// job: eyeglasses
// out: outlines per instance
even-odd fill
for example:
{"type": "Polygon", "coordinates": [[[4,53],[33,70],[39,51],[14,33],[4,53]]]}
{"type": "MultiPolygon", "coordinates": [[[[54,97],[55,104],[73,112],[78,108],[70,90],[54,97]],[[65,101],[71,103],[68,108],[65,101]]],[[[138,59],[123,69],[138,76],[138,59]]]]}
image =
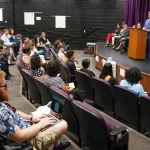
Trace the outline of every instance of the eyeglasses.
{"type": "Polygon", "coordinates": [[[7,89],[7,82],[5,85],[1,86],[0,87],[0,88],[3,87],[6,89],[7,89]]]}

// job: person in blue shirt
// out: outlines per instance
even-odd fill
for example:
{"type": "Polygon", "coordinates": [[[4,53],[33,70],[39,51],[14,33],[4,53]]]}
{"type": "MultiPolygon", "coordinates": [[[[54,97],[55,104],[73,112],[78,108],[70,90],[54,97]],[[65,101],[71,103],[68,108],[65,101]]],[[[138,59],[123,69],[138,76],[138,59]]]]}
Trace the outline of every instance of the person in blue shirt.
{"type": "Polygon", "coordinates": [[[150,58],[150,10],[148,13],[148,19],[147,19],[143,28],[144,30],[148,31],[147,40],[146,53],[146,58],[150,58]]]}
{"type": "Polygon", "coordinates": [[[147,95],[144,90],[142,84],[141,86],[140,81],[142,78],[140,70],[137,68],[131,68],[126,72],[125,79],[124,81],[123,79],[120,83],[121,86],[125,88],[129,89],[135,92],[138,96],[139,97],[143,96],[147,96],[147,95]]]}

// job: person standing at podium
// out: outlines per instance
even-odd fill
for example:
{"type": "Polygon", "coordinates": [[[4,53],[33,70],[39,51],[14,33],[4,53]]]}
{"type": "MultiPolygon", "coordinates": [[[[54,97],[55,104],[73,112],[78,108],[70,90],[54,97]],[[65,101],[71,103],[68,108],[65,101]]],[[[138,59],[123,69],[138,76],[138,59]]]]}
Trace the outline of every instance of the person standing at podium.
{"type": "Polygon", "coordinates": [[[143,28],[144,30],[148,31],[147,40],[146,53],[146,58],[150,58],[150,10],[148,13],[148,19],[147,19],[143,28]]]}

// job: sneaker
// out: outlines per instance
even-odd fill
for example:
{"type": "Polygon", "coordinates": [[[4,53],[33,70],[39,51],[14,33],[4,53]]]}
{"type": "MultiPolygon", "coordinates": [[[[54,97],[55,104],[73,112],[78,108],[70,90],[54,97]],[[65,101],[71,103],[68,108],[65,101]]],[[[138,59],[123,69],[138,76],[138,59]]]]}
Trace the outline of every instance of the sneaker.
{"type": "Polygon", "coordinates": [[[62,143],[59,143],[61,144],[55,147],[53,147],[53,150],[66,150],[70,148],[71,144],[70,142],[66,142],[62,143]]]}

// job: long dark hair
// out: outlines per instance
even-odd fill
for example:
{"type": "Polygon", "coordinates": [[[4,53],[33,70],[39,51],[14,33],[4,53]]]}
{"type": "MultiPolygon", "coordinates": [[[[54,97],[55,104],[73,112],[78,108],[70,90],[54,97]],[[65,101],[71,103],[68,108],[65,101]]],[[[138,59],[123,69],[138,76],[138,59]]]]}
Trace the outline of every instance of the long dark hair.
{"type": "Polygon", "coordinates": [[[103,68],[99,77],[99,78],[104,79],[109,75],[109,76],[113,76],[112,68],[112,64],[110,63],[105,63],[105,64],[103,68]]]}

